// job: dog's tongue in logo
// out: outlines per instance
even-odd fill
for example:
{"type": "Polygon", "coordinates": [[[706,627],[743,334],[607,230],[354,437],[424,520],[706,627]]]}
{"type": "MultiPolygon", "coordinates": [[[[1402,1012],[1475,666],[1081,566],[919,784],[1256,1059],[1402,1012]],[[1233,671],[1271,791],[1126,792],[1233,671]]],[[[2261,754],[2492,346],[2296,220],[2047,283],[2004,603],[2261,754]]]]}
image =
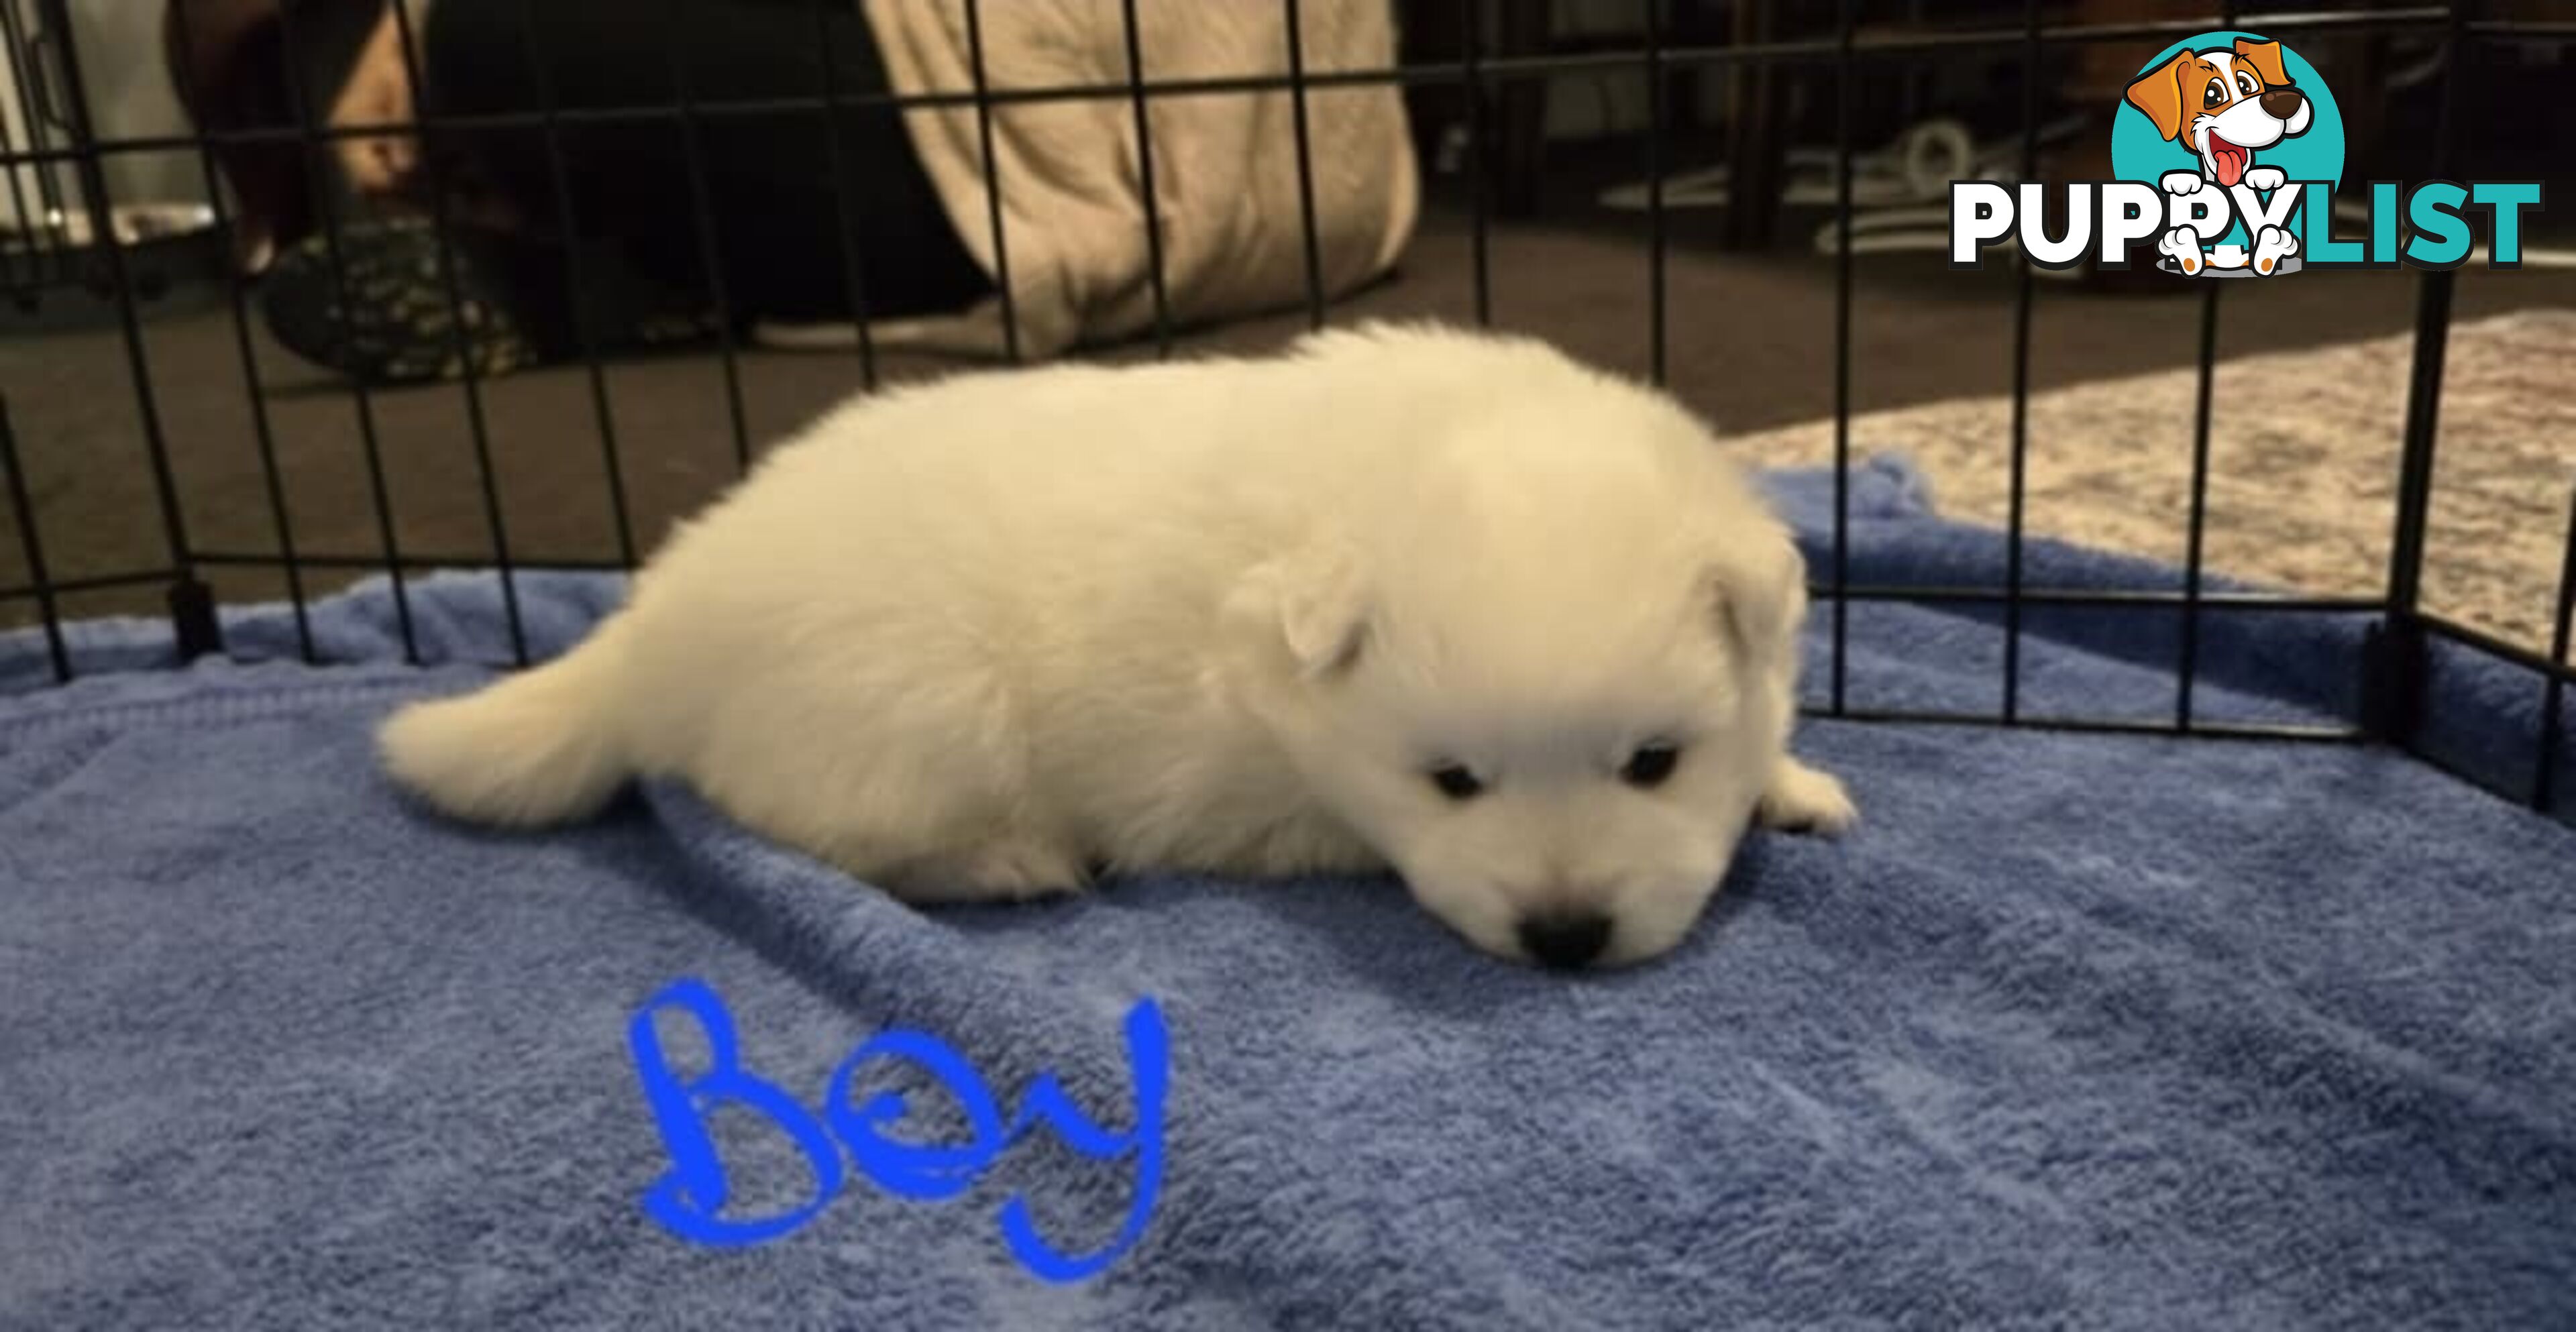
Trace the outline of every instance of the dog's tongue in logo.
{"type": "Polygon", "coordinates": [[[2226,187],[2235,187],[2242,179],[2251,156],[2250,151],[2239,147],[2212,133],[2206,139],[2212,166],[2219,184],[2226,187]]]}

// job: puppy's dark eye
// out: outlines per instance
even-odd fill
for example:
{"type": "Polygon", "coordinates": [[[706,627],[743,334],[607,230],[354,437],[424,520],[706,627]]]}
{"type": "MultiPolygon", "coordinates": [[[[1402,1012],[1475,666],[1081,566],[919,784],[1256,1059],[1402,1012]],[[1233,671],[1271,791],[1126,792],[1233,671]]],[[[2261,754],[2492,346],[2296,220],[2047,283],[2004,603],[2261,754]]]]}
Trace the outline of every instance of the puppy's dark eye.
{"type": "Polygon", "coordinates": [[[2214,79],[2206,86],[2204,98],[2204,109],[2214,108],[2226,101],[2227,96],[2224,82],[2214,79]]]}
{"type": "Polygon", "coordinates": [[[1452,801],[1463,802],[1474,798],[1484,791],[1485,785],[1476,775],[1464,766],[1452,764],[1432,769],[1428,774],[1431,781],[1440,792],[1452,801]]]}
{"type": "Polygon", "coordinates": [[[2237,82],[2240,90],[2244,95],[2251,96],[2255,95],[2259,90],[2252,75],[2240,72],[2237,77],[2237,82]]]}
{"type": "Polygon", "coordinates": [[[1651,744],[1635,750],[1620,770],[1620,778],[1630,785],[1641,788],[1653,788],[1665,782],[1676,768],[1680,754],[1679,747],[1668,744],[1651,744]]]}

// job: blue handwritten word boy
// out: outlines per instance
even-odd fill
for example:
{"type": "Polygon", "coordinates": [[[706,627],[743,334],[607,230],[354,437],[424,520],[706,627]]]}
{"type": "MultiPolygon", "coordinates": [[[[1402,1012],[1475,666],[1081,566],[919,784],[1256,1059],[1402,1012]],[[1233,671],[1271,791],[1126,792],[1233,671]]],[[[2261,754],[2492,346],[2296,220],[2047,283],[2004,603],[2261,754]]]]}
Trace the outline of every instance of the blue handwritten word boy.
{"type": "Polygon", "coordinates": [[[629,1039],[637,1073],[670,1155],[671,1169],[647,1190],[641,1203],[650,1217],[680,1237],[709,1246],[752,1246],[792,1233],[829,1205],[845,1181],[845,1158],[889,1193],[917,1201],[943,1201],[963,1195],[1011,1142],[1043,1123],[1077,1153],[1102,1162],[1134,1156],[1134,1198],[1124,1227],[1107,1248],[1084,1256],[1059,1252],[1039,1237],[1025,1198],[1015,1193],[998,1211],[1000,1229],[1013,1255],[1032,1273],[1051,1282],[1077,1282],[1104,1271],[1139,1238],[1154,1206],[1162,1175],[1164,1106],[1168,1077],[1168,1036],[1157,1004],[1140,998],[1123,1021],[1134,1091],[1133,1128],[1123,1135],[1101,1127],[1076,1107],[1050,1072],[1041,1070],[1028,1086],[1018,1113],[1005,1123],[993,1096],[971,1063],[936,1038],[916,1030],[888,1029],[857,1047],[831,1075],[818,1117],[787,1091],[742,1067],[732,1017],[715,991],[703,981],[684,977],[649,999],[630,1022],[629,1039]],[[741,1219],[720,1217],[728,1197],[727,1174],[708,1124],[712,1113],[727,1106],[762,1114],[800,1150],[813,1174],[816,1191],[802,1207],[774,1215],[741,1219]],[[872,1060],[909,1065],[936,1081],[964,1112],[970,1135],[961,1143],[923,1143],[890,1136],[907,1112],[903,1095],[889,1090],[853,1107],[849,1095],[872,1060]],[[693,1076],[676,1074],[656,1033],[655,1016],[672,1012],[695,1020],[709,1050],[707,1068],[693,1076]]]}

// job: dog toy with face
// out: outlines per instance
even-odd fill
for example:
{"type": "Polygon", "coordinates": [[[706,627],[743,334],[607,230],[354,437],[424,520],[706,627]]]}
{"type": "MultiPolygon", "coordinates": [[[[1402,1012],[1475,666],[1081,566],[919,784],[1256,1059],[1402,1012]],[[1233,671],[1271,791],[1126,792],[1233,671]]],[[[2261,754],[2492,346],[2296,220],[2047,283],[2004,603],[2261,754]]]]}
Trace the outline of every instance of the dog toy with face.
{"type": "Polygon", "coordinates": [[[1806,570],[1789,535],[1699,422],[1663,394],[1586,369],[1537,342],[1432,328],[1376,328],[1310,336],[1281,359],[982,374],[860,399],[773,452],[732,495],[681,531],[638,577],[630,603],[566,656],[468,697],[409,706],[380,735],[390,773],[444,812],[485,822],[529,826],[582,816],[634,775],[675,775],[743,823],[913,901],[1020,898],[1081,888],[1093,866],[1270,876],[1394,868],[1425,909],[1487,951],[1564,968],[1634,962],[1672,949],[1702,913],[1750,823],[1831,831],[1854,818],[1839,782],[1789,757],[1806,570]]]}

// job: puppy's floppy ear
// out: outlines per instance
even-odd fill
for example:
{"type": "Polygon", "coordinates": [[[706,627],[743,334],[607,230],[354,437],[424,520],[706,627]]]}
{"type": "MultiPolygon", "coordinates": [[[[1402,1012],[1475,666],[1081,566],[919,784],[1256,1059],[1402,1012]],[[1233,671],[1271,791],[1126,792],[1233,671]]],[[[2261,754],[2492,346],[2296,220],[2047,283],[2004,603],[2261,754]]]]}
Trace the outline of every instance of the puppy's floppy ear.
{"type": "Polygon", "coordinates": [[[1357,553],[1335,542],[1320,542],[1305,549],[1265,563],[1248,572],[1227,601],[1228,617],[1254,634],[1267,638],[1275,649],[1283,649],[1300,675],[1316,680],[1346,671],[1362,653],[1369,633],[1369,594],[1357,553]]]}
{"type": "Polygon", "coordinates": [[[2237,58],[2254,66],[2266,87],[2278,87],[2290,85],[2291,81],[2285,69],[2280,43],[2247,38],[2237,38],[2232,45],[2237,58]]]}
{"type": "Polygon", "coordinates": [[[2149,117],[2164,140],[2175,140],[2187,123],[2184,79],[2194,66],[2194,54],[2187,50],[2178,53],[2164,65],[2141,74],[2126,87],[2125,100],[2149,117]]]}
{"type": "Polygon", "coordinates": [[[1741,533],[1725,543],[1725,551],[1710,564],[1704,585],[1718,627],[1743,657],[1765,661],[1793,640],[1803,622],[1807,607],[1806,562],[1785,528],[1767,523],[1760,531],[1741,533]]]}

